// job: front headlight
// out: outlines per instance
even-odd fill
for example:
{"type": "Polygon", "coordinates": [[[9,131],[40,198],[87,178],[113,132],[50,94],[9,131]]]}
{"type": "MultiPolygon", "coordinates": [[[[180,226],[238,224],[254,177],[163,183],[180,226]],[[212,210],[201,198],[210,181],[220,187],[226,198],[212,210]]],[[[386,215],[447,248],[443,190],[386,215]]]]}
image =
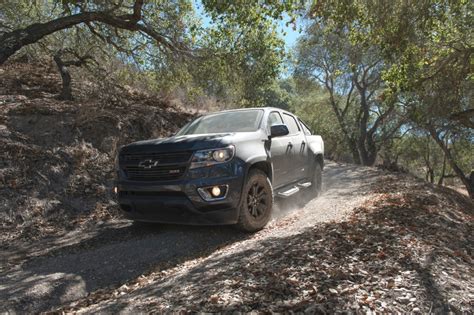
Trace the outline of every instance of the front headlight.
{"type": "Polygon", "coordinates": [[[217,164],[224,163],[230,161],[234,157],[235,151],[235,147],[232,145],[224,148],[196,151],[193,156],[191,163],[190,169],[201,167],[209,166],[217,164]]]}

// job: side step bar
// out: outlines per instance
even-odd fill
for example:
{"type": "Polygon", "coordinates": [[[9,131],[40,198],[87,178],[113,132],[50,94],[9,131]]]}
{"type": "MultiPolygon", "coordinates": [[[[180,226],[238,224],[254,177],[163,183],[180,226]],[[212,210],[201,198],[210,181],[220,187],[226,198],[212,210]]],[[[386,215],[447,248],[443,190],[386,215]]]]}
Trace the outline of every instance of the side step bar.
{"type": "Polygon", "coordinates": [[[282,192],[277,193],[279,194],[277,195],[285,198],[290,196],[298,192],[299,190],[299,188],[298,187],[294,187],[282,192]]]}
{"type": "Polygon", "coordinates": [[[307,188],[311,186],[313,184],[310,182],[306,182],[302,183],[298,183],[298,186],[303,188],[307,188]]]}
{"type": "Polygon", "coordinates": [[[284,191],[278,192],[277,196],[278,195],[280,197],[286,198],[291,196],[296,193],[300,191],[300,188],[304,189],[309,187],[311,186],[311,182],[302,182],[304,183],[299,183],[292,187],[284,191]]]}

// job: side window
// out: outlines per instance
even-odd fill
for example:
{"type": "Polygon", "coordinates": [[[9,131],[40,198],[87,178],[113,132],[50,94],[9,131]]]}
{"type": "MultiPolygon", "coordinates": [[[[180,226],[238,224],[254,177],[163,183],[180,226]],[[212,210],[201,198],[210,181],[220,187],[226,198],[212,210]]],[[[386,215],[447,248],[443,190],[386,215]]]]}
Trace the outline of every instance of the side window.
{"type": "Polygon", "coordinates": [[[311,135],[311,132],[309,128],[307,127],[305,123],[304,123],[300,120],[299,119],[300,124],[302,127],[303,131],[305,135],[311,135]]]}
{"type": "Polygon", "coordinates": [[[283,114],[283,118],[284,122],[287,126],[290,134],[294,134],[298,133],[300,129],[295,119],[291,116],[287,114],[283,114]]]}
{"type": "Polygon", "coordinates": [[[278,112],[271,112],[268,118],[268,126],[269,128],[274,125],[279,125],[283,124],[282,118],[278,112]]]}

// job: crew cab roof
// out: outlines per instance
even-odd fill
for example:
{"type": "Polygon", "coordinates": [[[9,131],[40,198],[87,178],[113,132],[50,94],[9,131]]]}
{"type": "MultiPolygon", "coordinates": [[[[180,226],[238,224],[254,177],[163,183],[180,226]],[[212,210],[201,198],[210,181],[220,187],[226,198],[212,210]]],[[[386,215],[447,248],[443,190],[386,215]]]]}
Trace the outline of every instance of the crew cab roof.
{"type": "Polygon", "coordinates": [[[284,112],[289,114],[294,115],[294,114],[283,109],[274,107],[252,107],[248,108],[245,108],[231,109],[213,112],[207,113],[201,116],[213,115],[211,114],[213,114],[225,112],[242,111],[251,110],[256,110],[273,111],[277,111],[284,112]]]}

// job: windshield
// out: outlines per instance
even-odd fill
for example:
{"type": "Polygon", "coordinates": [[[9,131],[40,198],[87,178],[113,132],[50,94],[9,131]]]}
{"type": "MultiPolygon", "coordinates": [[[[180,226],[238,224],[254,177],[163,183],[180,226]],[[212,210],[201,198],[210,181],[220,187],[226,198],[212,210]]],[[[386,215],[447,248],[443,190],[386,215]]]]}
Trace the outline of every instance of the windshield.
{"type": "Polygon", "coordinates": [[[238,132],[251,132],[256,131],[259,127],[261,119],[263,115],[263,110],[241,110],[237,111],[224,112],[203,116],[195,120],[184,127],[176,135],[204,134],[215,133],[238,132]]]}

